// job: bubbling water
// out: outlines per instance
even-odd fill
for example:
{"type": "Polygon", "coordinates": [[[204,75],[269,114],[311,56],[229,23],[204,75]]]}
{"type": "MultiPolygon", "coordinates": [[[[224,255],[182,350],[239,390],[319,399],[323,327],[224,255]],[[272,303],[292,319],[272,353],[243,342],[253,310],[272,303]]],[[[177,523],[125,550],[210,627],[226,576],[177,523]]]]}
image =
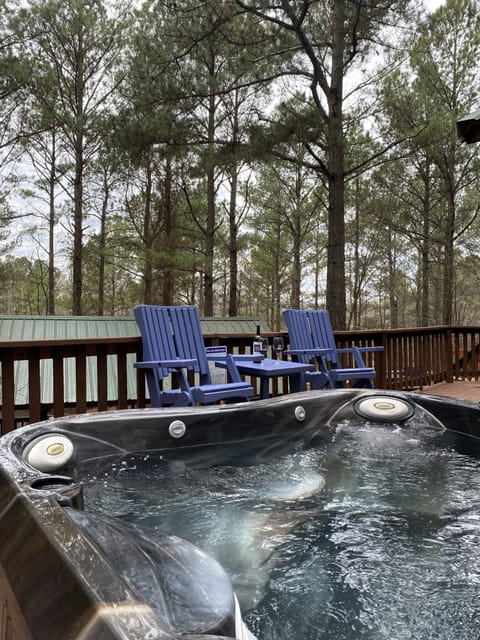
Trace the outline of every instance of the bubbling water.
{"type": "Polygon", "coordinates": [[[250,628],[260,640],[428,640],[466,640],[477,636],[480,619],[480,554],[474,553],[480,542],[480,483],[479,460],[445,445],[440,431],[343,422],[327,445],[306,449],[300,448],[267,463],[251,465],[248,460],[222,466],[194,468],[179,460],[167,461],[154,454],[131,455],[81,468],[86,508],[183,537],[218,559],[229,575],[250,628]]]}

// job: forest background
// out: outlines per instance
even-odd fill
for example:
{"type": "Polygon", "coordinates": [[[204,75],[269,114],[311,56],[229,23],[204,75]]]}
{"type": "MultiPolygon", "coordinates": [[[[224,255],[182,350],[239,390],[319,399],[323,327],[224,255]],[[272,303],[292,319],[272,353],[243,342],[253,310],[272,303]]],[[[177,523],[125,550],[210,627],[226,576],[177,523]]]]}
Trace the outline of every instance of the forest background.
{"type": "Polygon", "coordinates": [[[16,3],[0,0],[0,303],[3,314],[130,315],[135,304],[197,304],[205,316],[263,316],[274,330],[281,327],[281,310],[286,307],[328,307],[336,329],[480,323],[479,147],[458,142],[455,124],[459,118],[479,108],[480,8],[476,0],[447,0],[435,9],[416,0],[192,0],[132,2],[125,0],[59,0],[16,3]]]}

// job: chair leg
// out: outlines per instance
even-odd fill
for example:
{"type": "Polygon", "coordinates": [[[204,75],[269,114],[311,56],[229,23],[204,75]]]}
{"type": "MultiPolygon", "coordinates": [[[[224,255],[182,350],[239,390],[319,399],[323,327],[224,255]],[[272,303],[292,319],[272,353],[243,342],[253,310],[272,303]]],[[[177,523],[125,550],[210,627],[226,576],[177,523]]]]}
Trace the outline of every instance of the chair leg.
{"type": "Polygon", "coordinates": [[[320,373],[310,377],[308,381],[310,382],[311,388],[313,390],[321,390],[327,387],[332,388],[333,386],[330,380],[329,376],[324,373],[320,373]]]}
{"type": "Polygon", "coordinates": [[[373,384],[371,380],[369,379],[357,379],[355,383],[352,386],[355,388],[373,388],[373,384]]]}
{"type": "Polygon", "coordinates": [[[188,381],[187,377],[187,373],[185,369],[182,368],[175,370],[175,375],[181,390],[187,399],[187,405],[194,404],[194,400],[192,394],[192,390],[188,381]]]}

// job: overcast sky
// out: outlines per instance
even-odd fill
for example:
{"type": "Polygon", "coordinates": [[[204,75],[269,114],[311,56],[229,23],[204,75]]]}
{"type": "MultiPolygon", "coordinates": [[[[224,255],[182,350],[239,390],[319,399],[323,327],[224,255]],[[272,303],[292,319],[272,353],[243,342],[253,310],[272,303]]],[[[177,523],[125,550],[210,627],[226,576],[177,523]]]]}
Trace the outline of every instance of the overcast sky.
{"type": "Polygon", "coordinates": [[[432,12],[439,6],[443,4],[444,4],[445,0],[424,0],[425,4],[430,12],[432,12]]]}

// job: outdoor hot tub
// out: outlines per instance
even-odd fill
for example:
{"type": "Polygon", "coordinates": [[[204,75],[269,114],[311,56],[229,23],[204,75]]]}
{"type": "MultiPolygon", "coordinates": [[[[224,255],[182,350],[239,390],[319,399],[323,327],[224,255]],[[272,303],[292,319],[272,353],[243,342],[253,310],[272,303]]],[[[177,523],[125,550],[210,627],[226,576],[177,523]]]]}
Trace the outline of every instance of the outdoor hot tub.
{"type": "Polygon", "coordinates": [[[1,438],[0,459],[0,594],[2,638],[71,639],[225,638],[275,640],[455,638],[459,640],[475,637],[480,619],[480,562],[477,551],[480,540],[480,411],[476,405],[426,395],[350,389],[296,394],[270,400],[212,407],[119,411],[50,420],[20,429],[1,438]]]}

